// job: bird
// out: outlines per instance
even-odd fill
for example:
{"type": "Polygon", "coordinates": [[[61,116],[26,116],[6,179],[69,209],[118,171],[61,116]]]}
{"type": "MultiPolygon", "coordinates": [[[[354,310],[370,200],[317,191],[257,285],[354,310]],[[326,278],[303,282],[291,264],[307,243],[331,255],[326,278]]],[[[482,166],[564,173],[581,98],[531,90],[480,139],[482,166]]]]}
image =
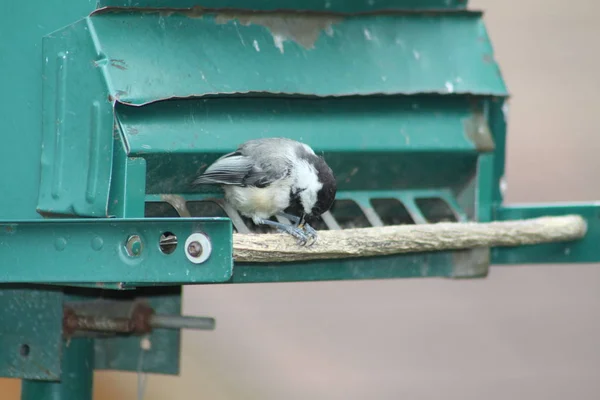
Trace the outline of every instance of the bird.
{"type": "Polygon", "coordinates": [[[242,215],[249,218],[257,225],[271,226],[296,238],[299,245],[306,245],[310,238],[314,244],[318,237],[317,232],[308,223],[331,209],[336,196],[337,186],[333,171],[322,157],[317,155],[311,147],[298,141],[280,137],[247,140],[234,151],[221,156],[193,181],[193,185],[217,185],[223,188],[225,200],[242,215]],[[274,215],[288,219],[292,224],[286,224],[270,220],[274,215]]]}

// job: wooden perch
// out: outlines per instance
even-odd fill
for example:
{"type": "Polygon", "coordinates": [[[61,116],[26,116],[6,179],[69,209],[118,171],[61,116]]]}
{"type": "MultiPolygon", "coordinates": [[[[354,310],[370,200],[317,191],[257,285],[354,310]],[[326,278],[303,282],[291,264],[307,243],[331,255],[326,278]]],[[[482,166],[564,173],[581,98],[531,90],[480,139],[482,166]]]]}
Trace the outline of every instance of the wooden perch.
{"type": "Polygon", "coordinates": [[[236,262],[286,262],[322,259],[339,259],[356,257],[379,256],[406,253],[437,251],[459,250],[482,247],[508,247],[577,240],[585,236],[587,229],[586,221],[580,216],[570,215],[555,217],[543,217],[534,219],[484,223],[446,223],[391,226],[341,230],[319,231],[319,238],[315,245],[303,247],[298,245],[295,239],[286,234],[233,234],[234,258],[236,262]]]}

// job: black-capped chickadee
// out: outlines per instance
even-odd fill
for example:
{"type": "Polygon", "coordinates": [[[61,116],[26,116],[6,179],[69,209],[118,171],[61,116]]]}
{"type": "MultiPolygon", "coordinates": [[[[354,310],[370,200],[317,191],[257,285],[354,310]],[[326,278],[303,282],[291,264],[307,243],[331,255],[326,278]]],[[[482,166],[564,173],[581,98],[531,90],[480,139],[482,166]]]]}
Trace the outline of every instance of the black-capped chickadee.
{"type": "Polygon", "coordinates": [[[317,239],[317,233],[306,221],[319,216],[330,209],[336,196],[337,186],[333,173],[322,157],[317,156],[313,150],[305,144],[287,138],[265,138],[248,141],[239,146],[236,151],[223,155],[211,165],[193,183],[197,185],[206,184],[214,184],[222,186],[226,201],[241,214],[252,219],[255,224],[270,225],[297,238],[300,244],[307,244],[308,238],[317,239]],[[282,224],[268,219],[275,215],[279,215],[291,221],[293,225],[282,224]]]}

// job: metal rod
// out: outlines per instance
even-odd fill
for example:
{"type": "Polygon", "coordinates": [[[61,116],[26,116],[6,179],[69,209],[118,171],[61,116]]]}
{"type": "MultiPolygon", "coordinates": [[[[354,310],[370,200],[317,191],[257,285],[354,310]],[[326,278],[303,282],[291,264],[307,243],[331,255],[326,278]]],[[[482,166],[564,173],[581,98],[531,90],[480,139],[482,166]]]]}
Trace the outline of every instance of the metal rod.
{"type": "Polygon", "coordinates": [[[133,327],[129,319],[125,318],[114,318],[103,316],[77,316],[77,324],[75,330],[82,331],[112,332],[117,333],[128,333],[132,331],[133,327]]]}
{"type": "Polygon", "coordinates": [[[215,330],[215,319],[210,317],[197,317],[173,315],[155,315],[150,307],[140,304],[135,309],[129,318],[117,317],[106,315],[79,315],[71,308],[65,306],[63,322],[63,328],[67,336],[80,332],[118,333],[125,334],[143,334],[151,332],[153,328],[176,329],[215,330]]]}
{"type": "Polygon", "coordinates": [[[87,338],[74,338],[67,342],[63,341],[61,372],[60,381],[54,382],[23,380],[22,387],[21,400],[92,400],[93,384],[94,354],[94,340],[87,338]]]}
{"type": "Polygon", "coordinates": [[[214,318],[206,317],[192,317],[186,316],[164,315],[153,315],[150,320],[150,325],[154,328],[179,329],[211,330],[214,330],[216,324],[214,318]]]}

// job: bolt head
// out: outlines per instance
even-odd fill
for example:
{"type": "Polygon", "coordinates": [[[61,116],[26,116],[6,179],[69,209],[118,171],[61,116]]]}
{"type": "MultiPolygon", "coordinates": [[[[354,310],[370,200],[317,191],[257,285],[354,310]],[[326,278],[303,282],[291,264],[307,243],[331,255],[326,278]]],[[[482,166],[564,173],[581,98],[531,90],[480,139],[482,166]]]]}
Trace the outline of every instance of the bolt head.
{"type": "Polygon", "coordinates": [[[128,256],[133,257],[137,257],[141,255],[143,248],[143,243],[139,235],[130,235],[127,240],[125,248],[128,255],[128,256]]]}
{"type": "Polygon", "coordinates": [[[201,264],[207,261],[210,256],[212,252],[212,245],[209,237],[205,234],[201,232],[195,232],[188,237],[185,243],[185,254],[188,260],[195,264],[201,264]]]}
{"type": "Polygon", "coordinates": [[[192,242],[188,244],[187,251],[190,256],[194,257],[198,257],[202,254],[203,250],[202,244],[197,241],[192,241],[192,242]]]}

